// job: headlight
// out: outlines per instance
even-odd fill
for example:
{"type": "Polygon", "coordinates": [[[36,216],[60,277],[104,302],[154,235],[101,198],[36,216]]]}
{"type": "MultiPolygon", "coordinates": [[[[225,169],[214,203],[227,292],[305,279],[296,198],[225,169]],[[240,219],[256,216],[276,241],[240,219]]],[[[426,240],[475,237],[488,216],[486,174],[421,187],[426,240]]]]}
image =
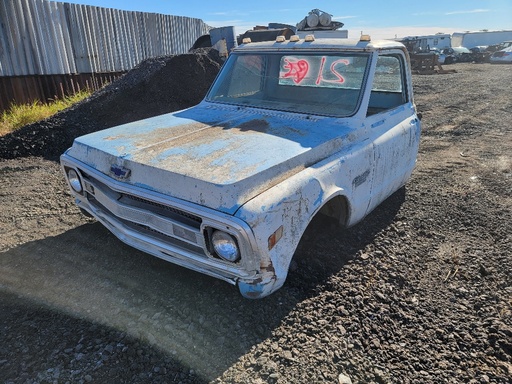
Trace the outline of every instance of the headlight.
{"type": "Polygon", "coordinates": [[[74,169],[69,169],[67,173],[68,179],[71,186],[74,191],[78,193],[81,193],[83,189],[81,183],[80,179],[77,173],[74,169]]]}
{"type": "Polygon", "coordinates": [[[227,233],[217,230],[215,230],[212,235],[211,239],[214,250],[217,255],[221,258],[225,260],[230,262],[234,262],[239,259],[240,255],[237,243],[233,236],[232,236],[227,233]]]}

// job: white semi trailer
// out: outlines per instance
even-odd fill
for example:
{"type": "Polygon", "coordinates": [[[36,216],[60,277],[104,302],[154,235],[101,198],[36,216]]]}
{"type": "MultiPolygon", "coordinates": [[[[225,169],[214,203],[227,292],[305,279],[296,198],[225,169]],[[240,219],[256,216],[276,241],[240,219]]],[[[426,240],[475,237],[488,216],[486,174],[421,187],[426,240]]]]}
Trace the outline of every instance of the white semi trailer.
{"type": "Polygon", "coordinates": [[[499,31],[483,31],[461,32],[456,32],[452,34],[451,43],[451,47],[456,47],[463,46],[461,47],[471,48],[479,46],[487,46],[501,43],[508,40],[512,40],[512,30],[501,30],[499,31]]]}

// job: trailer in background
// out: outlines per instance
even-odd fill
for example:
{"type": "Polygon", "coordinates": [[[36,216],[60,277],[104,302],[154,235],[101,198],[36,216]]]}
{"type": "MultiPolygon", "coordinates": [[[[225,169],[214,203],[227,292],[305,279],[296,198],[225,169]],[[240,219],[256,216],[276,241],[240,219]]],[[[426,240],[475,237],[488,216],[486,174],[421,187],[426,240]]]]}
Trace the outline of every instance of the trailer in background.
{"type": "Polygon", "coordinates": [[[471,48],[481,46],[486,46],[498,44],[508,40],[512,40],[512,30],[489,31],[486,30],[482,31],[458,32],[453,33],[451,39],[452,43],[452,47],[463,46],[461,47],[471,48]]]}
{"type": "Polygon", "coordinates": [[[423,53],[428,52],[435,49],[440,50],[451,47],[452,46],[451,39],[451,34],[438,33],[433,35],[415,36],[408,36],[400,40],[407,48],[409,52],[418,53],[422,52],[423,53]]]}

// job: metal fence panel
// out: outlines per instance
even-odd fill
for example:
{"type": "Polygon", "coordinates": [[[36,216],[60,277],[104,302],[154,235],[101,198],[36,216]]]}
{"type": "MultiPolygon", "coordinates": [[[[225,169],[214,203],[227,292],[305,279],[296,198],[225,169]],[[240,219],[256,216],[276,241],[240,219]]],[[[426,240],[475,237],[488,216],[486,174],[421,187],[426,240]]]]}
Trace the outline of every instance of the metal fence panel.
{"type": "Polygon", "coordinates": [[[210,28],[200,19],[178,16],[128,11],[43,0],[0,0],[0,76],[14,76],[82,73],[101,73],[127,71],[144,59],[157,56],[186,53],[198,37],[207,33],[210,28]]]}

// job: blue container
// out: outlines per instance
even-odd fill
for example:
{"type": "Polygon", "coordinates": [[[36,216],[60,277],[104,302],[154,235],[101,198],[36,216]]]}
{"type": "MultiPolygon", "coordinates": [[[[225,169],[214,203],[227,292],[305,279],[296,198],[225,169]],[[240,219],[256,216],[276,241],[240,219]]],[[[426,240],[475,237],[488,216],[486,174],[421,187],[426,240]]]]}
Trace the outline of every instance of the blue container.
{"type": "Polygon", "coordinates": [[[214,28],[209,31],[211,38],[211,42],[212,46],[222,39],[226,40],[227,49],[229,53],[230,51],[237,46],[235,31],[235,27],[231,26],[214,28]]]}

